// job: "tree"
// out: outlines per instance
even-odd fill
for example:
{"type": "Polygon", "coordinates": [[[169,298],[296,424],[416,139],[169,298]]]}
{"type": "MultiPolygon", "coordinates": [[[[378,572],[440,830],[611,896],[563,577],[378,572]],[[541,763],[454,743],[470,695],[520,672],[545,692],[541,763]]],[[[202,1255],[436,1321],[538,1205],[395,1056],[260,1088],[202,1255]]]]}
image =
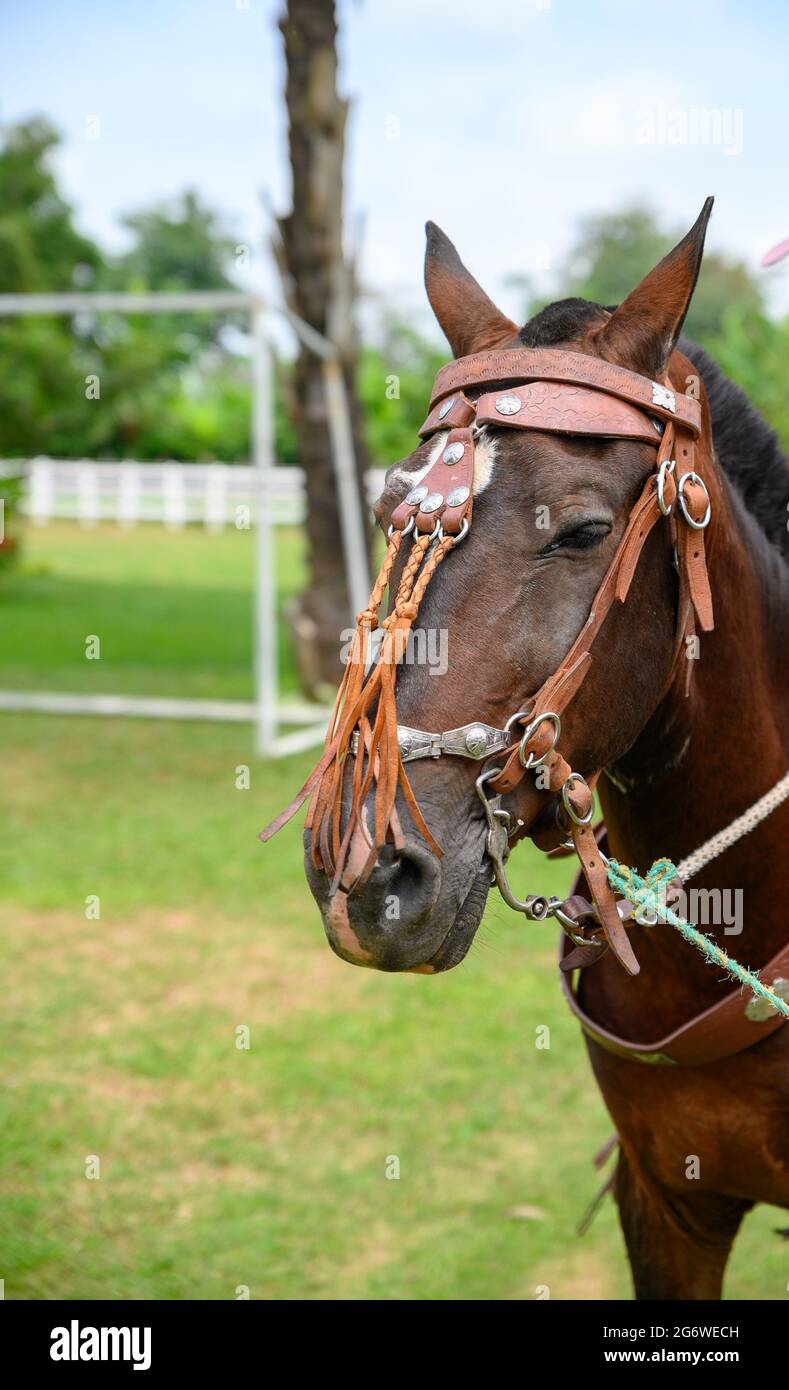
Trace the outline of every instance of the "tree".
{"type": "MultiPolygon", "coordinates": [[[[25,293],[74,290],[93,283],[104,262],[97,246],[74,228],[72,211],[59,192],[50,165],[51,153],[59,141],[56,131],[45,119],[37,117],[4,130],[0,154],[0,188],[3,194],[0,215],[0,293],[25,293]]],[[[85,401],[80,391],[88,369],[86,340],[67,318],[0,319],[0,457],[23,457],[50,450],[59,430],[68,433],[75,425],[85,401]]]]}
{"type": "MultiPolygon", "coordinates": [[[[336,18],[334,0],[289,0],[280,25],[285,47],[289,153],[292,175],[292,211],[278,221],[279,237],[275,249],[287,304],[305,321],[338,345],[351,411],[359,490],[364,512],[364,474],[367,464],[362,418],[356,390],[358,346],[353,319],[354,267],[343,251],[343,163],[348,103],[337,94],[336,18]]],[[[335,685],[340,666],[340,634],[349,624],[351,612],[343,561],[339,511],[333,472],[324,381],[320,359],[302,343],[295,366],[290,403],[300,462],[305,471],[307,503],[308,586],[300,598],[294,622],[298,665],[304,689],[317,694],[322,685],[335,685]]]]}
{"type": "MultiPolygon", "coordinates": [[[[651,267],[676,244],[682,232],[663,230],[649,209],[638,206],[622,211],[588,217],[582,222],[579,234],[558,276],[561,295],[577,295],[605,305],[618,304],[651,267]]],[[[743,263],[713,251],[707,251],[684,330],[702,343],[721,330],[725,312],[733,307],[748,315],[762,310],[762,293],[743,263]]]]}
{"type": "Polygon", "coordinates": [[[92,280],[103,261],[96,245],[74,228],[71,209],[59,194],[48,158],[60,140],[56,131],[42,116],[3,130],[3,144],[0,150],[0,188],[3,192],[0,213],[0,290],[5,293],[26,293],[73,289],[78,280],[83,284],[92,280]]]}
{"type": "MultiPolygon", "coordinates": [[[[44,452],[56,457],[217,458],[246,461],[250,451],[249,364],[227,341],[226,328],[243,320],[233,313],[143,316],[106,314],[0,319],[0,457],[27,458],[44,452]],[[99,381],[99,399],[86,399],[86,381],[99,381]]],[[[0,147],[0,292],[30,293],[79,289],[159,290],[235,288],[231,275],[236,242],[196,193],[187,190],[170,203],[136,211],[124,220],[133,237],[129,250],[112,261],[74,227],[72,211],[58,189],[49,161],[60,137],[46,120],[35,118],[3,131],[0,147]]],[[[292,461],[294,449],[277,399],[277,442],[282,456],[292,461]]]]}

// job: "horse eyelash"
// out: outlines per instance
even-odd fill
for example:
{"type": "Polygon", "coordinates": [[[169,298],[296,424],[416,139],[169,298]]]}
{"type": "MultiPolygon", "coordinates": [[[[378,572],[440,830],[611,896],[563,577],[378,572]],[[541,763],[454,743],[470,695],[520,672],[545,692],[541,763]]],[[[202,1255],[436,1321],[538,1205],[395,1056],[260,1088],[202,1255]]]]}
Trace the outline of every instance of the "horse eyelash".
{"type": "Polygon", "coordinates": [[[540,555],[546,555],[562,548],[590,549],[603,540],[610,533],[611,527],[606,522],[589,520],[581,523],[557,535],[541,549],[540,555]]]}

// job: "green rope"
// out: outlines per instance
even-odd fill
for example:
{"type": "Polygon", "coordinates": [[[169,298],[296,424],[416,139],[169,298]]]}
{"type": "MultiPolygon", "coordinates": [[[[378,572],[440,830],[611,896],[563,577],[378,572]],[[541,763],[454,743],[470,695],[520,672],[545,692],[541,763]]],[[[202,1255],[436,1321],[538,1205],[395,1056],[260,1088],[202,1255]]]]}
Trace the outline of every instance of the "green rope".
{"type": "Polygon", "coordinates": [[[742,985],[746,985],[757,995],[765,999],[779,1012],[789,1019],[789,1005],[769,986],[762,983],[757,974],[748,970],[735,961],[711,938],[672,911],[665,903],[662,892],[677,876],[677,871],[670,859],[662,858],[655,862],[644,879],[632,868],[613,859],[608,860],[607,871],[609,883],[641,913],[657,916],[674,927],[712,963],[720,967],[742,985]]]}

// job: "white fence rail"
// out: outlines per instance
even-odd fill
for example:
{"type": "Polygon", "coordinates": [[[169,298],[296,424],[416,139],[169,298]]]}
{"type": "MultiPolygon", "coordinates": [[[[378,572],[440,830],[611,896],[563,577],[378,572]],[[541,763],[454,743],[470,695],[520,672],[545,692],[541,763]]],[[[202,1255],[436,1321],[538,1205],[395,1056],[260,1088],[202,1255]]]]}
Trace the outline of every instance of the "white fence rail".
{"type": "MultiPolygon", "coordinates": [[[[259,474],[252,466],[217,463],[200,464],[177,462],[156,463],[58,460],[40,457],[24,462],[0,460],[0,477],[25,474],[20,509],[39,525],[58,519],[72,519],[87,527],[109,520],[127,528],[143,522],[160,523],[172,530],[196,523],[211,531],[221,531],[224,527],[254,523],[256,515],[256,496],[259,474]]],[[[299,524],[306,513],[303,470],[295,467],[278,467],[267,472],[267,504],[273,524],[299,524]]],[[[367,478],[368,496],[372,502],[381,490],[384,470],[370,470],[367,478]]]]}

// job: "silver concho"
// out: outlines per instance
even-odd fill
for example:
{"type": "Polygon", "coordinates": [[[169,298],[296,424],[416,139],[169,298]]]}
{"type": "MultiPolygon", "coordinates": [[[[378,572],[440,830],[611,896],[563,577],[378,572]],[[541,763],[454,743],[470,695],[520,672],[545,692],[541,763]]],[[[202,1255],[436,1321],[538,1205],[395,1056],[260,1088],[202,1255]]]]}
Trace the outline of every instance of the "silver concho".
{"type": "Polygon", "coordinates": [[[441,406],[438,413],[439,419],[444,419],[450,411],[455,403],[455,398],[451,398],[444,402],[441,406]]]}
{"type": "Polygon", "coordinates": [[[420,509],[422,513],[434,513],[444,502],[443,494],[436,492],[430,494],[422,501],[420,509]]]}
{"type": "Polygon", "coordinates": [[[427,497],[429,489],[426,485],[418,485],[408,492],[404,501],[410,505],[418,505],[427,497]]]}
{"type": "Polygon", "coordinates": [[[410,732],[404,729],[398,729],[398,745],[401,756],[405,758],[417,745],[418,741],[410,732]]]}
{"type": "Polygon", "coordinates": [[[450,491],[447,496],[447,502],[448,506],[453,507],[459,506],[466,502],[470,495],[470,489],[464,485],[455,488],[450,491]]]}
{"type": "Polygon", "coordinates": [[[672,412],[676,412],[676,401],[674,392],[660,383],[652,382],[652,403],[672,412]]]}
{"type": "Polygon", "coordinates": [[[514,395],[505,395],[498,398],[495,403],[495,407],[498,413],[505,415],[511,415],[516,413],[522,408],[522,402],[520,398],[514,395]]]}
{"type": "MultiPolygon", "coordinates": [[[[750,1021],[760,1023],[773,1017],[777,1012],[774,1006],[767,1000],[759,996],[753,995],[744,1009],[745,1017],[750,1021]]],[[[772,990],[784,1001],[789,1003],[789,979],[779,977],[772,982],[772,990]]]]}
{"type": "Polygon", "coordinates": [[[488,744],[487,734],[485,728],[480,725],[473,725],[467,732],[465,738],[465,747],[469,754],[474,758],[480,758],[487,748],[488,744]]]}
{"type": "Polygon", "coordinates": [[[444,464],[451,466],[458,463],[462,459],[464,452],[464,445],[458,441],[447,446],[444,451],[442,457],[444,464]]]}

